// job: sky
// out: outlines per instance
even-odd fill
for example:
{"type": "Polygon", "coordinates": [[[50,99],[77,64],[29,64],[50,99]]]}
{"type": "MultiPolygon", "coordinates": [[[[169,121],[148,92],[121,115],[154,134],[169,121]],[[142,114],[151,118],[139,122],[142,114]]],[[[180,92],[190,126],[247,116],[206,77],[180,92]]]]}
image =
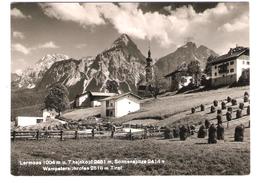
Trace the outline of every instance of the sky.
{"type": "Polygon", "coordinates": [[[249,46],[249,4],[246,2],[229,2],[225,3],[207,2],[198,2],[146,3],[141,3],[12,3],[11,8],[11,72],[18,72],[34,64],[41,58],[47,54],[60,53],[76,59],[89,56],[95,57],[97,54],[110,47],[114,40],[124,33],[128,34],[145,56],[147,55],[148,46],[150,41],[152,57],[157,59],[174,51],[188,41],[192,41],[198,45],[204,45],[213,50],[219,54],[225,54],[231,47],[240,46],[249,46]]]}

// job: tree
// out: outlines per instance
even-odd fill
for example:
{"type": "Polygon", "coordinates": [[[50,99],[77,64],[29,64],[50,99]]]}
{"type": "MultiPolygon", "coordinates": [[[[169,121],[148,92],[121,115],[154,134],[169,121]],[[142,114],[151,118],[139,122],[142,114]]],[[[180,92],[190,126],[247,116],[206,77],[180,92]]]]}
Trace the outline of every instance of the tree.
{"type": "Polygon", "coordinates": [[[111,93],[118,93],[118,89],[119,87],[118,83],[114,80],[110,81],[112,80],[108,80],[106,83],[106,89],[111,93]]]}
{"type": "Polygon", "coordinates": [[[193,60],[195,61],[192,61],[188,64],[187,69],[187,73],[193,77],[194,82],[195,86],[199,86],[200,84],[201,73],[202,73],[201,71],[200,64],[197,60],[193,60]]]}
{"type": "Polygon", "coordinates": [[[211,72],[213,72],[211,70],[211,66],[210,62],[217,57],[214,57],[216,56],[210,55],[207,60],[206,66],[204,72],[206,74],[208,75],[206,76],[211,76],[211,72]]]}
{"type": "Polygon", "coordinates": [[[156,99],[160,92],[165,88],[166,88],[167,83],[165,81],[160,75],[159,71],[155,66],[154,71],[153,79],[149,82],[148,89],[152,96],[156,99]]]}
{"type": "Polygon", "coordinates": [[[50,89],[48,94],[45,98],[44,102],[45,106],[46,109],[50,110],[54,109],[59,115],[60,117],[60,113],[65,110],[69,108],[69,99],[68,97],[69,93],[66,87],[62,84],[54,84],[50,89]]]}

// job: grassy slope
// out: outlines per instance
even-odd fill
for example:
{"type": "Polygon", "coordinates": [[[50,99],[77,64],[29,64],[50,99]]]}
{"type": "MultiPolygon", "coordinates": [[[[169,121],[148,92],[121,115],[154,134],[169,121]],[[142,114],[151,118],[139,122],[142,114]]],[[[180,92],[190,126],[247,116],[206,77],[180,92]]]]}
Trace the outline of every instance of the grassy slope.
{"type": "Polygon", "coordinates": [[[84,119],[90,116],[94,116],[100,114],[101,107],[96,107],[94,108],[88,108],[78,109],[70,110],[70,111],[63,114],[62,116],[68,119],[78,120],[79,119],[84,119]]]}
{"type": "MultiPolygon", "coordinates": [[[[246,128],[244,142],[238,143],[233,141],[234,124],[230,128],[225,130],[225,141],[220,141],[216,144],[207,145],[207,138],[203,139],[199,139],[193,136],[182,142],[177,139],[168,140],[158,139],[152,139],[131,141],[111,139],[96,139],[66,140],[61,142],[57,139],[51,139],[39,142],[35,141],[17,141],[12,144],[12,173],[22,175],[43,175],[48,173],[42,171],[40,167],[29,168],[19,167],[17,160],[66,160],[70,159],[77,160],[104,159],[123,159],[127,158],[154,159],[159,159],[167,161],[162,165],[136,165],[124,166],[122,171],[115,171],[105,172],[101,171],[69,172],[62,173],[65,175],[73,175],[77,174],[84,175],[92,174],[101,175],[109,175],[113,174],[120,175],[155,175],[159,174],[164,175],[211,175],[224,174],[235,175],[237,174],[242,175],[249,174],[250,170],[250,154],[249,147],[250,135],[249,128],[246,128]]],[[[62,174],[57,172],[56,175],[62,174]]]]}
{"type": "MultiPolygon", "coordinates": [[[[136,112],[117,119],[113,119],[115,122],[120,123],[127,122],[136,124],[137,123],[144,123],[142,122],[152,123],[156,122],[159,118],[161,120],[165,120],[171,116],[176,118],[175,114],[178,114],[182,112],[189,111],[191,107],[197,106],[201,104],[212,104],[213,100],[221,100],[226,99],[227,96],[233,97],[235,98],[243,96],[244,92],[249,90],[249,87],[239,87],[237,88],[221,88],[221,89],[202,92],[189,94],[180,94],[173,96],[160,97],[157,99],[149,99],[143,100],[141,106],[141,110],[136,112]],[[132,120],[136,119],[136,121],[132,120]]],[[[64,114],[64,117],[68,117],[69,119],[73,119],[77,120],[82,117],[82,118],[86,118],[90,116],[97,115],[99,108],[87,108],[83,109],[77,109],[64,114]]]]}
{"type": "Polygon", "coordinates": [[[224,100],[229,96],[233,98],[242,97],[245,91],[249,91],[249,87],[240,87],[236,88],[223,88],[221,89],[202,92],[189,94],[180,94],[173,96],[162,97],[157,99],[151,99],[145,100],[141,107],[141,110],[123,117],[116,119],[116,122],[125,122],[130,121],[134,119],[145,119],[149,118],[156,119],[164,119],[176,114],[186,111],[190,111],[191,107],[199,106],[201,104],[212,104],[214,100],[224,100]]]}

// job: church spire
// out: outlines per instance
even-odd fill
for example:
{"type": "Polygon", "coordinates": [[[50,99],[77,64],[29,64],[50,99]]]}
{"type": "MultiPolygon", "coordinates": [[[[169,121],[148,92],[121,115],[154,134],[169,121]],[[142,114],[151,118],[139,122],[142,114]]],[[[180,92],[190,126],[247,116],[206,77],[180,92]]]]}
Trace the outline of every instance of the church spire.
{"type": "Polygon", "coordinates": [[[150,44],[150,39],[149,41],[148,50],[148,58],[152,58],[151,57],[150,44]]]}
{"type": "Polygon", "coordinates": [[[153,74],[152,61],[151,55],[150,44],[150,40],[149,42],[148,57],[146,59],[146,68],[145,66],[146,74],[146,81],[147,83],[151,82],[152,78],[153,78],[153,74]]]}

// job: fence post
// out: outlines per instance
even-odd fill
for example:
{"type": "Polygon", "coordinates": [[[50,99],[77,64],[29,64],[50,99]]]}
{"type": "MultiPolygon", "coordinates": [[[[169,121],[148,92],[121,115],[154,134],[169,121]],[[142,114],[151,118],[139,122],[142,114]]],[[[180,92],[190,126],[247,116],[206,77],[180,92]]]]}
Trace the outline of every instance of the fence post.
{"type": "Polygon", "coordinates": [[[75,139],[78,139],[78,130],[76,130],[75,133],[75,139]]]}
{"type": "Polygon", "coordinates": [[[39,138],[39,130],[37,130],[36,135],[36,139],[38,142],[39,138]]]}
{"type": "Polygon", "coordinates": [[[63,130],[60,130],[60,139],[62,142],[63,138],[63,130]]]}
{"type": "Polygon", "coordinates": [[[145,128],[144,131],[144,139],[147,139],[147,128],[145,128]]]}
{"type": "Polygon", "coordinates": [[[15,129],[13,132],[13,139],[11,140],[15,141],[16,133],[15,129]]]}
{"type": "Polygon", "coordinates": [[[95,135],[94,129],[93,127],[91,131],[92,135],[93,140],[95,135]]]}
{"type": "Polygon", "coordinates": [[[129,135],[130,140],[132,140],[132,133],[130,128],[129,135]]]}

